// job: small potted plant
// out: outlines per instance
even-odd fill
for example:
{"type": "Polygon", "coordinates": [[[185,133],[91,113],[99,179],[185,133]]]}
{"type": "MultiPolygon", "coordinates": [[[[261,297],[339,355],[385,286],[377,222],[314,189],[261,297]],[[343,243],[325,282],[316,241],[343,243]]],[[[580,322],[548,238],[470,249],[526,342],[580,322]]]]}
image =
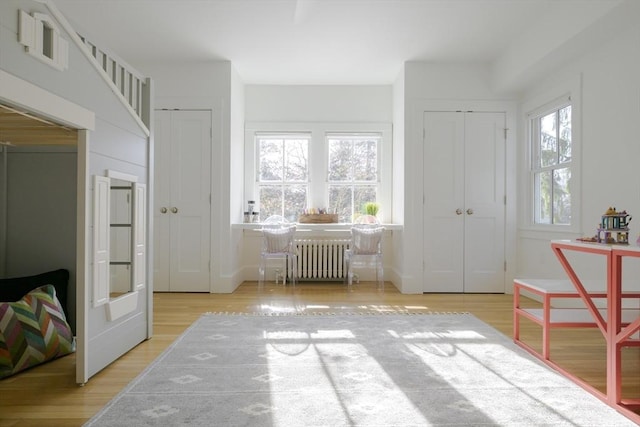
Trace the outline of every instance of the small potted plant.
{"type": "Polygon", "coordinates": [[[376,216],[379,210],[379,204],[375,202],[368,202],[364,204],[364,210],[365,214],[373,216],[376,216]]]}

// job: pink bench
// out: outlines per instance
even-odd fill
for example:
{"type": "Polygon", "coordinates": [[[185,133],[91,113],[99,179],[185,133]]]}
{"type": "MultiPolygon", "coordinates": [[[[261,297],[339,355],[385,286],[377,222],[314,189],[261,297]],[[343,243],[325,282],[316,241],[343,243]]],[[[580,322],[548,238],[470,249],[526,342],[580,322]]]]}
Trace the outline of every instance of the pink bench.
{"type": "MultiPolygon", "coordinates": [[[[556,299],[575,299],[580,300],[580,296],[574,286],[569,280],[553,279],[514,279],[513,313],[513,337],[515,343],[544,360],[550,360],[550,333],[552,328],[595,328],[597,325],[585,305],[580,303],[581,308],[558,308],[553,306],[552,301],[556,299]],[[542,327],[542,355],[530,345],[520,339],[520,324],[521,318],[525,318],[542,327]],[[539,298],[542,304],[542,308],[522,308],[521,303],[521,296],[523,291],[539,298]]],[[[593,282],[583,281],[591,299],[606,299],[606,290],[597,288],[607,286],[604,282],[600,284],[593,282]]],[[[636,309],[623,309],[622,314],[622,324],[628,324],[639,316],[640,310],[636,309]]],[[[640,292],[623,292],[623,298],[640,298],[640,292]]],[[[606,318],[606,309],[600,309],[601,314],[606,318]]]]}

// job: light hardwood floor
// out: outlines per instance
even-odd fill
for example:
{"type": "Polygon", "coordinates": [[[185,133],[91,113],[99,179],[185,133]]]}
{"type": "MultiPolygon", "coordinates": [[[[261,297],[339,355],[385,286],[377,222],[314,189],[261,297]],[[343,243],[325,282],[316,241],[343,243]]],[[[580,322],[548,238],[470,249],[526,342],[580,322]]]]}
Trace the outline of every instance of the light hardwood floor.
{"type": "MultiPolygon", "coordinates": [[[[200,315],[207,312],[308,312],[470,312],[508,336],[512,337],[512,296],[491,294],[442,294],[402,295],[389,283],[381,293],[370,283],[357,284],[351,292],[341,284],[300,284],[294,288],[265,284],[265,289],[259,293],[255,282],[246,282],[231,294],[155,293],[154,298],[154,338],[142,343],[92,378],[83,388],[75,384],[75,355],[70,355],[0,381],[0,426],[80,426],[98,411],[133,379],[200,315]]],[[[598,330],[571,330],[554,330],[552,337],[552,357],[573,372],[600,388],[604,387],[605,361],[604,342],[598,330]]],[[[640,349],[634,348],[624,352],[625,381],[623,385],[625,396],[640,396],[640,349]]],[[[522,337],[532,344],[540,343],[540,329],[523,320],[522,337]]],[[[525,301],[529,306],[539,306],[535,301],[525,301]]]]}

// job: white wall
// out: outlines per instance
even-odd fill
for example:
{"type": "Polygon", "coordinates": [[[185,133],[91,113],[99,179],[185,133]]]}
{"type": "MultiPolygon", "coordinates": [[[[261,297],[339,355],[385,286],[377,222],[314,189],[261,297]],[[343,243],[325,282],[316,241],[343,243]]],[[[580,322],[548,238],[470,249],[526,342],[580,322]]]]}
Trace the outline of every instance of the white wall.
{"type": "MultiPolygon", "coordinates": [[[[245,90],[245,122],[250,123],[358,123],[388,124],[393,122],[393,88],[389,85],[372,86],[328,85],[317,86],[297,85],[246,85],[245,90]]],[[[261,235],[254,231],[245,230],[243,256],[244,274],[245,280],[257,280],[257,273],[261,243],[261,235]]],[[[385,241],[385,275],[389,280],[394,278],[394,253],[389,242],[385,241]]],[[[341,238],[348,238],[350,232],[346,231],[340,234],[341,238]]],[[[241,212],[246,204],[246,200],[238,208],[241,212]]],[[[392,222],[397,223],[402,221],[394,217],[392,222]]],[[[396,232],[385,235],[386,240],[396,232]]],[[[363,280],[368,280],[369,276],[363,276],[363,280]]]]}
{"type": "MultiPolygon", "coordinates": [[[[640,132],[640,28],[637,23],[640,18],[640,3],[630,11],[637,17],[633,25],[626,24],[628,16],[623,16],[616,31],[593,46],[588,53],[556,70],[549,76],[528,87],[523,98],[525,103],[543,93],[559,91],[568,86],[573,79],[581,78],[582,119],[581,139],[573,142],[580,145],[582,165],[580,227],[579,233],[549,233],[533,231],[526,226],[525,217],[521,214],[518,246],[519,260],[519,276],[566,277],[549,248],[549,240],[553,238],[572,238],[594,235],[601,216],[610,205],[640,216],[640,177],[637,172],[640,147],[638,140],[640,132]]],[[[577,259],[580,274],[595,278],[604,278],[603,264],[593,260],[593,256],[577,259]]],[[[528,166],[524,162],[524,153],[520,154],[521,186],[526,182],[526,171],[528,166]]],[[[632,245],[640,234],[638,225],[633,220],[630,225],[632,245]]],[[[638,263],[629,260],[634,277],[638,277],[638,263]]],[[[520,141],[521,150],[525,148],[525,139],[523,134],[520,141]]],[[[524,117],[520,117],[520,128],[524,128],[524,117]]],[[[640,290],[640,284],[635,279],[635,288],[640,290]]]]}
{"type": "MultiPolygon", "coordinates": [[[[507,127],[515,131],[516,113],[515,95],[497,94],[491,86],[491,68],[486,64],[436,64],[420,62],[406,62],[404,68],[404,227],[402,250],[404,263],[399,287],[403,293],[423,293],[423,210],[430,207],[423,205],[423,150],[422,146],[423,130],[423,112],[428,110],[435,111],[506,111],[507,127]]],[[[506,283],[516,269],[515,250],[515,217],[516,213],[515,180],[515,132],[508,132],[507,143],[506,164],[507,200],[506,215],[507,229],[505,245],[507,261],[506,283]]]]}
{"type": "MultiPolygon", "coordinates": [[[[245,87],[236,71],[232,67],[231,84],[230,141],[231,139],[228,167],[226,174],[229,182],[229,203],[227,209],[229,214],[228,223],[238,223],[243,221],[244,187],[244,143],[245,87]]],[[[227,290],[232,292],[244,279],[242,268],[244,261],[242,254],[244,240],[242,230],[236,229],[230,229],[230,245],[226,248],[220,248],[223,253],[228,252],[234,254],[228,258],[229,268],[229,274],[227,290]]]]}
{"type": "MultiPolygon", "coordinates": [[[[172,108],[182,109],[211,108],[218,110],[229,107],[230,78],[231,64],[227,61],[212,61],[207,63],[169,62],[145,63],[137,63],[136,67],[144,74],[153,78],[155,85],[155,109],[172,108]]],[[[224,130],[229,133],[228,124],[224,130]]]]}
{"type": "Polygon", "coordinates": [[[405,97],[407,101],[424,99],[448,101],[489,100],[501,99],[494,91],[491,86],[491,68],[485,64],[472,63],[440,64],[410,61],[405,63],[405,97]]]}
{"type": "Polygon", "coordinates": [[[535,25],[510,42],[508,49],[492,64],[492,87],[497,91],[522,90],[523,86],[531,85],[553,72],[564,64],[573,61],[592,50],[594,46],[609,38],[611,34],[615,34],[620,27],[632,25],[638,21],[637,10],[638,4],[637,0],[611,0],[613,1],[583,3],[578,11],[571,2],[554,2],[554,7],[558,10],[566,9],[571,12],[558,14],[548,13],[535,25]]]}
{"type": "MultiPolygon", "coordinates": [[[[76,166],[77,158],[75,148],[41,148],[9,148],[7,158],[8,173],[7,190],[7,222],[8,226],[6,260],[8,277],[20,277],[63,268],[70,269],[70,283],[75,283],[76,243],[76,183],[77,177],[76,166]]],[[[68,291],[68,308],[69,322],[75,330],[75,293],[72,285],[68,291]]]]}
{"type": "MultiPolygon", "coordinates": [[[[566,78],[581,73],[583,84],[583,202],[582,206],[583,234],[590,234],[605,207],[615,205],[632,213],[640,211],[639,179],[633,172],[640,147],[629,141],[637,141],[640,103],[638,59],[640,37],[633,23],[637,23],[639,1],[628,0],[594,7],[581,11],[595,24],[588,28],[571,22],[557,28],[537,28],[548,36],[526,34],[513,42],[510,50],[493,64],[437,64],[408,62],[393,86],[297,86],[243,85],[229,62],[195,63],[135,64],[139,69],[153,78],[156,85],[156,108],[207,108],[213,111],[214,132],[212,230],[212,292],[231,292],[241,279],[244,263],[242,241],[229,224],[238,221],[244,206],[241,169],[243,155],[241,126],[243,122],[345,121],[394,123],[394,168],[393,221],[404,223],[403,239],[397,240],[400,233],[394,234],[394,253],[401,256],[403,264],[394,264],[401,290],[407,293],[422,293],[422,217],[422,184],[415,178],[422,176],[421,130],[420,115],[423,108],[463,109],[469,106],[500,106],[508,109],[513,132],[518,135],[517,146],[523,148],[522,119],[511,112],[514,101],[524,91],[523,103],[566,78]],[[601,21],[602,7],[611,8],[611,13],[601,21]],[[606,161],[612,150],[616,153],[615,161],[606,161]],[[560,75],[551,81],[550,75],[560,75]]],[[[545,249],[551,235],[519,230],[516,273],[549,277],[563,274],[551,253],[545,249]]],[[[0,64],[26,76],[41,85],[58,90],[59,80],[37,70],[44,65],[33,66],[15,42],[0,53],[0,64]]],[[[509,186],[515,182],[516,168],[523,172],[522,154],[509,147],[507,168],[509,186]]],[[[15,40],[15,16],[0,13],[0,40],[15,40]]],[[[85,103],[101,105],[101,99],[89,99],[80,87],[72,96],[85,103]]],[[[508,228],[515,224],[515,197],[509,197],[508,228]]],[[[109,122],[121,122],[118,110],[106,113],[109,122]]],[[[517,188],[509,188],[507,193],[515,196],[517,188]]],[[[86,78],[81,72],[76,78],[86,78]]]]}
{"type": "MultiPolygon", "coordinates": [[[[393,138],[394,142],[393,149],[393,176],[392,199],[392,216],[397,223],[405,224],[405,176],[404,172],[405,166],[405,95],[405,75],[404,66],[394,82],[392,90],[393,138]]],[[[394,283],[401,284],[401,279],[405,266],[404,246],[403,244],[404,230],[393,233],[392,243],[391,247],[394,255],[390,278],[394,283]]]]}
{"type": "Polygon", "coordinates": [[[356,122],[391,123],[393,119],[392,110],[392,86],[308,86],[246,85],[245,121],[250,122],[356,122]]]}
{"type": "Polygon", "coordinates": [[[142,63],[136,65],[143,73],[152,77],[155,85],[155,109],[202,109],[211,110],[213,127],[211,168],[212,172],[211,239],[211,275],[210,288],[211,292],[226,293],[231,292],[242,282],[238,270],[240,246],[238,238],[230,226],[231,222],[240,220],[231,204],[232,198],[237,203],[236,185],[242,186],[242,173],[236,173],[238,164],[243,160],[242,138],[243,132],[243,85],[229,61],[212,61],[205,63],[186,63],[182,62],[156,63],[142,63]]]}

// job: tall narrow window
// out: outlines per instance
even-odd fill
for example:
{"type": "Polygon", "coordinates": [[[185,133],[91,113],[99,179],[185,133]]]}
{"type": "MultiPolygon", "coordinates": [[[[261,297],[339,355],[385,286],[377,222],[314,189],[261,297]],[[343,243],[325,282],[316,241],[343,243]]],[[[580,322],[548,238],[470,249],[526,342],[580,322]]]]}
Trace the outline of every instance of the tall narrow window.
{"type": "Polygon", "coordinates": [[[339,222],[352,222],[355,217],[362,212],[364,204],[368,202],[377,202],[377,196],[379,181],[379,154],[381,138],[380,134],[363,135],[351,134],[327,135],[328,155],[328,178],[329,208],[339,214],[339,222]]]}
{"type": "Polygon", "coordinates": [[[309,164],[308,157],[310,134],[291,134],[279,135],[260,134],[256,135],[258,192],[261,219],[265,219],[272,215],[281,215],[293,222],[297,221],[298,216],[307,206],[309,174],[309,164]]]}
{"type": "Polygon", "coordinates": [[[532,141],[532,165],[531,169],[533,188],[533,216],[535,224],[562,225],[571,225],[572,215],[571,181],[572,173],[572,108],[570,104],[564,104],[531,119],[532,141]]]}

